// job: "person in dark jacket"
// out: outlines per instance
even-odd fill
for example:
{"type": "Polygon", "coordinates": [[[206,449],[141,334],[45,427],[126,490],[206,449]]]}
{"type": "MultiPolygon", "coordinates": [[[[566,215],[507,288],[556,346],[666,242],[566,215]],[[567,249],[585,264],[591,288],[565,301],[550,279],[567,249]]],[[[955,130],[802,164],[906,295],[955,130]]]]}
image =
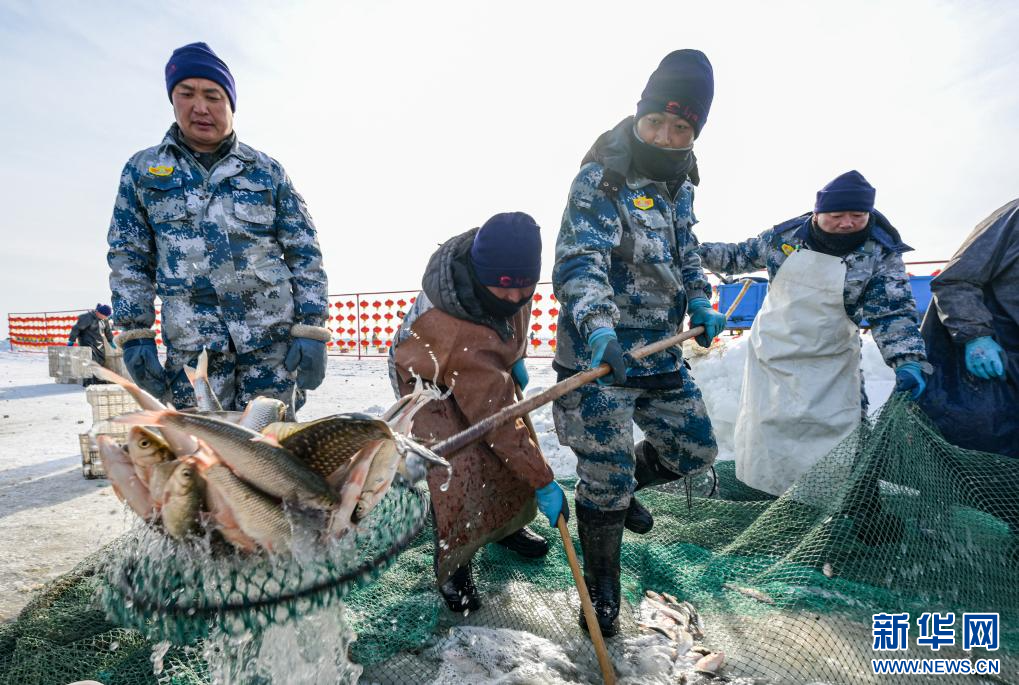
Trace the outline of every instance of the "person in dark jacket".
{"type": "Polygon", "coordinates": [[[67,346],[73,346],[77,341],[82,347],[91,347],[93,360],[103,366],[106,356],[103,341],[104,336],[111,346],[115,347],[110,318],[112,310],[108,304],[97,304],[94,310],[80,315],[70,331],[67,346]]]}
{"type": "Polygon", "coordinates": [[[931,282],[932,302],[921,329],[935,372],[920,405],[949,442],[966,449],[997,454],[1011,459],[998,460],[994,466],[973,474],[963,463],[953,466],[977,506],[1007,522],[1014,537],[1011,555],[1019,563],[1019,433],[1019,247],[1019,198],[998,209],[976,227],[943,270],[931,282]]]}
{"type": "MultiPolygon", "coordinates": [[[[418,378],[442,390],[445,398],[427,403],[414,417],[413,432],[419,439],[437,442],[461,431],[515,402],[515,386],[526,387],[528,378],[523,359],[528,340],[531,295],[539,276],[541,243],[539,228],[531,217],[520,212],[495,215],[482,226],[449,239],[431,257],[422,281],[423,288],[399,327],[389,358],[390,379],[398,397],[412,392],[418,378]]],[[[471,575],[470,559],[487,542],[497,542],[525,557],[542,557],[549,551],[545,540],[525,527],[539,508],[554,528],[560,514],[569,516],[563,491],[553,478],[553,472],[522,421],[494,428],[481,440],[451,455],[452,474],[434,472],[428,479],[436,531],[435,569],[441,593],[449,609],[459,612],[479,609],[480,603],[471,575]]]]}

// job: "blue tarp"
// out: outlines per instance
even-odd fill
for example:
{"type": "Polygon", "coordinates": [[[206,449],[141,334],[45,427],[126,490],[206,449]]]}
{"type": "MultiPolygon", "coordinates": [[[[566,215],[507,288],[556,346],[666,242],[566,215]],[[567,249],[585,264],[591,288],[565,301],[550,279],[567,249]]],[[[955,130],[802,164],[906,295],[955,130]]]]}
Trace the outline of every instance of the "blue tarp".
{"type": "MultiPolygon", "coordinates": [[[[768,286],[767,282],[754,282],[750,287],[734,313],[729,319],[728,328],[734,330],[749,329],[765,298],[768,286]]],[[[924,315],[929,305],[931,298],[930,282],[933,276],[910,276],[910,283],[920,316],[924,315]]],[[[719,311],[726,312],[742,288],[741,283],[719,285],[719,311]]],[[[865,320],[861,325],[865,328],[867,324],[865,320]]]]}

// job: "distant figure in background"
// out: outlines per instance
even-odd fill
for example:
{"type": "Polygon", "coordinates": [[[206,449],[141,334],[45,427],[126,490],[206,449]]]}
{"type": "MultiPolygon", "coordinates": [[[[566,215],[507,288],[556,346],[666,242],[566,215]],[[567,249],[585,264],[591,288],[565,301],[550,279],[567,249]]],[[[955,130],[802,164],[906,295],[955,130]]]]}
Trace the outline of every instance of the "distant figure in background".
{"type": "MultiPolygon", "coordinates": [[[[750,329],[746,367],[734,435],[737,478],[752,487],[778,497],[860,425],[868,410],[860,367],[861,357],[860,323],[865,318],[885,362],[896,371],[896,391],[908,391],[914,400],[925,391],[924,372],[930,371],[918,326],[919,316],[901,254],[911,250],[890,223],[874,206],[876,191],[858,171],[842,173],[817,193],[813,212],[797,216],[741,243],[702,243],[699,250],[703,264],[715,272],[734,275],[766,268],[771,282],[769,292],[750,329]]],[[[901,537],[903,521],[880,512],[876,477],[866,479],[855,518],[858,538],[869,543],[890,542],[901,537]]]]}
{"type": "Polygon", "coordinates": [[[183,367],[195,365],[202,348],[209,350],[209,380],[225,410],[241,410],[256,396],[274,397],[287,403],[290,416],[304,403],[304,390],[317,388],[324,378],[330,331],[323,326],[327,316],[327,283],[314,225],[303,200],[278,161],[240,142],[232,129],[237,90],[228,66],[204,43],[192,43],[174,51],[165,68],[165,82],[176,120],[159,145],[136,153],[124,168],[108,236],[111,291],[126,365],[134,379],[149,392],[180,407],[195,405],[194,393],[183,367]],[[162,299],[162,337],[167,349],[165,370],[160,363],[154,339],[154,297],[162,299]]]}
{"type": "MultiPolygon", "coordinates": [[[[449,239],[432,255],[422,280],[423,289],[399,327],[389,360],[390,378],[398,397],[411,392],[418,377],[445,392],[445,399],[427,403],[414,420],[414,435],[425,440],[443,440],[516,402],[514,386],[526,387],[528,376],[523,358],[526,350],[531,298],[540,273],[541,240],[538,226],[528,214],[516,212],[493,215],[484,225],[449,239]]],[[[481,604],[471,575],[471,558],[485,543],[496,542],[524,557],[543,557],[549,550],[546,540],[525,527],[534,517],[536,505],[553,526],[561,513],[569,517],[564,495],[549,465],[521,420],[492,429],[483,439],[451,455],[452,474],[433,470],[428,479],[436,531],[435,570],[442,596],[451,611],[477,610],[481,604]]]]}
{"type": "Polygon", "coordinates": [[[97,304],[94,310],[80,315],[70,331],[67,346],[72,346],[77,342],[83,347],[91,347],[93,360],[100,365],[104,365],[106,357],[103,340],[104,336],[111,346],[115,347],[110,318],[112,314],[112,308],[106,304],[97,304]]]}

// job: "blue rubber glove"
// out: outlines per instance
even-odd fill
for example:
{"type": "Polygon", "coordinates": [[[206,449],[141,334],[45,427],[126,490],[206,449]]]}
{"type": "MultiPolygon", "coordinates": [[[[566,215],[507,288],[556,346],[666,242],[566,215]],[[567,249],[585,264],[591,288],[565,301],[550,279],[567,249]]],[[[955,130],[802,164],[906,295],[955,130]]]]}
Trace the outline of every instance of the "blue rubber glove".
{"type": "Polygon", "coordinates": [[[535,491],[538,507],[542,514],[548,518],[551,527],[555,528],[560,514],[568,521],[569,517],[569,509],[565,494],[562,489],[556,481],[552,480],[549,484],[535,491]]]}
{"type": "Polygon", "coordinates": [[[608,363],[612,370],[610,375],[598,378],[597,382],[602,385],[620,385],[626,382],[627,363],[614,329],[603,327],[594,330],[587,339],[592,352],[591,368],[596,368],[603,363],[608,363]]]}
{"type": "Polygon", "coordinates": [[[327,352],[325,343],[321,341],[302,337],[294,337],[284,361],[284,366],[288,372],[298,371],[296,383],[298,388],[304,390],[311,390],[319,387],[324,379],[327,361],[327,352]]]}
{"type": "Polygon", "coordinates": [[[911,392],[911,399],[916,400],[922,395],[926,387],[926,383],[924,377],[920,364],[916,362],[905,362],[895,369],[896,384],[895,382],[894,392],[911,392]]]}
{"type": "Polygon", "coordinates": [[[710,302],[707,298],[694,298],[689,302],[688,309],[691,328],[702,325],[706,331],[694,339],[701,347],[710,347],[712,340],[724,330],[726,325],[726,317],[712,308],[710,302]]]}
{"type": "Polygon", "coordinates": [[[1006,356],[1002,347],[990,336],[984,336],[968,341],[965,348],[965,361],[967,370],[972,374],[982,379],[1005,378],[1005,362],[1006,356]]]}
{"type": "Polygon", "coordinates": [[[67,346],[72,347],[74,346],[74,342],[69,342],[68,341],[67,346]]]}
{"type": "Polygon", "coordinates": [[[159,360],[155,343],[152,338],[142,338],[128,341],[122,345],[124,353],[124,362],[131,376],[138,385],[158,399],[162,398],[167,392],[167,384],[164,370],[159,360]]]}
{"type": "Polygon", "coordinates": [[[525,389],[529,381],[529,376],[523,357],[513,364],[510,370],[511,375],[521,390],[525,389]]]}

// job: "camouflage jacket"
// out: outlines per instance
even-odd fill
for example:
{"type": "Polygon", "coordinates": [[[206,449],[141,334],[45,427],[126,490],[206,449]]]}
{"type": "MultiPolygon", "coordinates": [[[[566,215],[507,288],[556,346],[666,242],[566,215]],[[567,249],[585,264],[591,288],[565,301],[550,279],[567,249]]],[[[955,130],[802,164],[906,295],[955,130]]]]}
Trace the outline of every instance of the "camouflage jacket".
{"type": "MultiPolygon", "coordinates": [[[[865,318],[885,361],[892,368],[908,361],[926,362],[925,346],[918,330],[919,317],[901,254],[913,250],[903,243],[898,233],[880,213],[874,212],[875,221],[871,228],[871,238],[843,258],[847,268],[843,297],[847,314],[857,325],[865,318]]],[[[798,249],[810,249],[806,246],[812,214],[808,213],[779,224],[755,237],[740,243],[701,243],[699,253],[706,268],[722,274],[740,274],[766,268],[772,280],[789,254],[798,249]]]]}
{"type": "Polygon", "coordinates": [[[327,284],[315,228],[305,204],[278,161],[239,142],[207,172],[175,139],[171,130],[160,145],[135,153],[123,170],[108,236],[108,258],[114,317],[122,329],[148,328],[154,323],[154,297],[161,298],[162,335],[167,344],[182,350],[228,350],[231,340],[237,352],[246,352],[288,338],[292,324],[322,326],[327,314],[327,284]]]}
{"type": "MultiPolygon", "coordinates": [[[[711,287],[702,269],[691,227],[697,222],[693,212],[694,186],[687,180],[673,194],[664,184],[640,177],[630,170],[616,193],[601,187],[606,166],[597,161],[584,164],[572,185],[557,241],[552,281],[555,295],[562,304],[557,325],[556,365],[577,371],[590,368],[590,352],[586,340],[592,331],[601,327],[614,328],[625,351],[675,335],[681,328],[689,299],[711,296],[711,287]]],[[[644,376],[677,372],[683,362],[681,350],[674,348],[632,363],[629,376],[644,376]]]]}

